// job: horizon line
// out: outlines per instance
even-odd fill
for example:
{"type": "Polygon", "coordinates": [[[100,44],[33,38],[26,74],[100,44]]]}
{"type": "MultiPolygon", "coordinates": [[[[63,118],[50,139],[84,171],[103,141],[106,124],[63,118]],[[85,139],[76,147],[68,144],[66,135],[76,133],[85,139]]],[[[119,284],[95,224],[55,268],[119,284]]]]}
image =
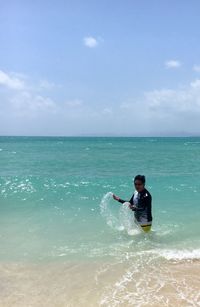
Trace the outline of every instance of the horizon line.
{"type": "Polygon", "coordinates": [[[200,137],[200,135],[178,135],[147,135],[124,135],[93,135],[87,134],[89,135],[0,135],[0,137],[43,137],[48,137],[53,138],[57,137],[64,138],[77,138],[84,137],[86,138],[88,137],[107,138],[113,137],[111,138],[179,138],[200,137]]]}

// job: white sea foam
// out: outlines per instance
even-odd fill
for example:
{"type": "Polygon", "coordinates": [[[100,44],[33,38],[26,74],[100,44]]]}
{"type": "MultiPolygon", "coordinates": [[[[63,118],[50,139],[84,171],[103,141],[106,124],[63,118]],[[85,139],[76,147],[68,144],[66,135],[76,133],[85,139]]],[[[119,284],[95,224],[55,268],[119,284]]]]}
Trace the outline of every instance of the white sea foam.
{"type": "Polygon", "coordinates": [[[86,186],[91,182],[87,181],[83,181],[79,182],[83,185],[87,185],[86,186]]]}
{"type": "Polygon", "coordinates": [[[159,250],[157,251],[159,255],[163,257],[168,260],[189,260],[200,259],[200,249],[187,250],[169,249],[165,249],[163,250],[159,250]]]}
{"type": "Polygon", "coordinates": [[[189,250],[185,249],[181,250],[181,249],[156,249],[155,247],[155,249],[139,251],[137,252],[130,253],[130,257],[137,258],[141,256],[143,257],[147,256],[151,258],[152,259],[161,258],[159,257],[164,258],[167,260],[177,261],[188,260],[199,260],[200,258],[200,249],[193,249],[189,250]]]}

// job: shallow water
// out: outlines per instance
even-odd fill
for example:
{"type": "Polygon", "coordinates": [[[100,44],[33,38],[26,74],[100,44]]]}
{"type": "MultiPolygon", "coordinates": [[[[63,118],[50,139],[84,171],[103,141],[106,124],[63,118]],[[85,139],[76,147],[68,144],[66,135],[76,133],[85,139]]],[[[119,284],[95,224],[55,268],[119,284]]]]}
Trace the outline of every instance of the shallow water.
{"type": "Polygon", "coordinates": [[[131,247],[131,252],[153,250],[167,256],[177,254],[182,258],[189,257],[199,258],[200,240],[199,224],[200,216],[199,203],[200,181],[200,138],[42,138],[20,137],[0,137],[0,168],[1,172],[0,187],[0,236],[1,241],[0,260],[16,260],[49,261],[56,260],[61,257],[68,258],[85,258],[118,257],[127,251],[127,246],[131,247]],[[132,178],[138,173],[146,174],[148,188],[153,197],[153,232],[147,236],[143,235],[133,222],[132,212],[112,199],[111,191],[123,198],[129,200],[133,192],[132,178]]]}
{"type": "MultiPolygon", "coordinates": [[[[0,137],[0,260],[1,264],[39,265],[60,264],[72,261],[77,264],[88,263],[114,263],[116,267],[120,264],[121,275],[126,277],[126,272],[133,271],[132,262],[136,270],[148,270],[150,262],[152,270],[157,270],[156,263],[162,263],[159,277],[156,282],[158,287],[166,261],[170,263],[186,261],[194,261],[200,259],[200,235],[199,226],[200,214],[199,203],[200,181],[200,138],[92,138],[0,137]],[[124,199],[129,200],[133,192],[133,178],[137,173],[145,174],[147,178],[147,187],[153,197],[153,226],[151,234],[145,234],[134,224],[132,211],[112,199],[112,192],[124,199]]],[[[138,283],[145,282],[145,273],[140,279],[134,270],[127,278],[138,278],[138,283]]],[[[114,292],[115,282],[109,286],[114,292]]],[[[124,296],[129,291],[125,284],[124,296]]],[[[123,303],[123,295],[121,291],[120,302],[123,303]]],[[[115,296],[120,293],[116,289],[115,296]]],[[[193,298],[195,300],[195,287],[193,298]]]]}

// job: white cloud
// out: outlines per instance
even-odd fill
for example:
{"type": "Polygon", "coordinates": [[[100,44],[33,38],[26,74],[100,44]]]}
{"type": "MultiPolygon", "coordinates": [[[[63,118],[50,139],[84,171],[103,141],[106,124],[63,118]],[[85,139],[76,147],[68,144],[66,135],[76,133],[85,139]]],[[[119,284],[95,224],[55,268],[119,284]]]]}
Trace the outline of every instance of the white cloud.
{"type": "MultiPolygon", "coordinates": [[[[134,97],[123,102],[116,102],[114,106],[105,101],[100,104],[88,104],[77,98],[77,99],[54,101],[55,92],[51,97],[45,96],[45,90],[40,87],[36,88],[30,79],[13,73],[5,73],[8,81],[14,78],[23,83],[23,88],[19,86],[8,86],[8,82],[2,77],[0,85],[8,90],[0,91],[0,123],[1,121],[0,134],[38,134],[59,135],[96,134],[100,135],[104,134],[123,135],[170,135],[191,133],[191,134],[200,132],[200,78],[195,80],[184,86],[173,89],[169,88],[157,89],[143,93],[140,98],[134,97]]],[[[61,93],[57,93],[59,98],[61,93]]]]}
{"type": "MultiPolygon", "coordinates": [[[[126,126],[126,118],[129,119],[129,129],[137,134],[150,135],[174,135],[200,133],[200,80],[198,79],[189,84],[176,89],[157,89],[147,92],[139,99],[135,99],[121,103],[120,108],[121,122],[126,126]],[[130,127],[130,117],[132,117],[133,128],[130,127]]],[[[124,126],[128,129],[128,127],[124,126]]]]}
{"type": "Polygon", "coordinates": [[[98,46],[99,43],[97,39],[91,36],[87,36],[89,37],[84,37],[83,41],[85,46],[90,48],[94,48],[98,46]]]}
{"type": "Polygon", "coordinates": [[[102,112],[103,112],[103,114],[107,115],[111,115],[112,113],[112,108],[107,107],[105,108],[104,108],[102,112]]]}
{"type": "Polygon", "coordinates": [[[200,88],[200,79],[196,79],[196,80],[190,83],[191,87],[196,89],[200,88]]]}
{"type": "Polygon", "coordinates": [[[158,115],[161,114],[166,117],[171,116],[182,116],[183,114],[187,117],[188,114],[194,114],[192,115],[200,114],[200,80],[197,79],[189,84],[190,85],[175,90],[169,89],[156,90],[145,93],[145,102],[148,107],[149,111],[158,112],[158,115]]]}
{"type": "Polygon", "coordinates": [[[169,69],[172,68],[173,69],[174,68],[178,68],[182,65],[180,61],[176,60],[169,60],[165,62],[165,67],[169,69]]]}
{"type": "MultiPolygon", "coordinates": [[[[40,112],[47,112],[51,111],[51,112],[56,110],[56,103],[50,98],[43,95],[36,87],[31,84],[27,84],[27,77],[21,74],[15,73],[7,73],[1,70],[0,71],[0,83],[1,87],[9,89],[5,92],[1,92],[1,109],[8,113],[12,114],[12,116],[23,116],[25,115],[29,117],[40,112]]],[[[44,85],[49,85],[48,82],[44,85]]]]}
{"type": "Polygon", "coordinates": [[[17,116],[22,116],[26,115],[27,116],[31,116],[36,114],[39,112],[55,111],[56,109],[56,105],[54,101],[50,98],[48,97],[44,97],[40,95],[36,95],[27,91],[23,91],[13,96],[10,100],[11,105],[14,111],[17,116]]]}
{"type": "Polygon", "coordinates": [[[14,73],[11,73],[9,74],[1,70],[0,71],[0,85],[4,86],[11,89],[20,90],[24,88],[24,81],[18,77],[16,77],[14,73]]]}
{"type": "Polygon", "coordinates": [[[131,107],[132,109],[132,107],[134,103],[135,102],[122,102],[120,105],[120,109],[122,109],[127,110],[125,109],[129,110],[131,107]]]}
{"type": "MultiPolygon", "coordinates": [[[[68,117],[79,116],[83,116],[83,111],[81,107],[83,105],[83,101],[80,99],[74,99],[65,101],[62,99],[59,101],[55,101],[50,97],[48,97],[45,93],[47,89],[56,89],[60,86],[46,80],[33,81],[29,78],[19,74],[15,73],[6,73],[0,70],[0,85],[8,90],[4,91],[0,91],[0,114],[2,117],[19,118],[26,120],[34,118],[40,118],[44,117],[47,118],[55,115],[63,117],[67,115],[68,117]]],[[[37,126],[37,123],[34,124],[37,126]]]]}
{"type": "Polygon", "coordinates": [[[50,90],[48,89],[52,89],[56,87],[57,85],[55,83],[51,82],[48,81],[43,79],[44,80],[40,80],[39,84],[40,88],[50,90]]]}
{"type": "Polygon", "coordinates": [[[72,107],[72,108],[81,106],[83,103],[83,101],[79,99],[73,99],[75,100],[70,100],[65,102],[64,105],[68,107],[72,107]]]}
{"type": "MultiPolygon", "coordinates": [[[[60,86],[48,81],[33,80],[27,76],[16,73],[8,73],[1,71],[0,78],[0,134],[25,135],[60,135],[69,134],[71,135],[80,133],[80,125],[84,123],[84,127],[90,124],[92,116],[92,109],[86,106],[81,99],[72,99],[66,101],[62,98],[56,101],[45,94],[46,89],[52,88],[54,89],[53,96],[57,95],[56,94],[55,90],[60,86]]],[[[59,97],[63,95],[63,93],[57,93],[59,97]]]]}
{"type": "Polygon", "coordinates": [[[200,72],[200,65],[194,65],[193,68],[194,71],[199,72],[200,72]]]}

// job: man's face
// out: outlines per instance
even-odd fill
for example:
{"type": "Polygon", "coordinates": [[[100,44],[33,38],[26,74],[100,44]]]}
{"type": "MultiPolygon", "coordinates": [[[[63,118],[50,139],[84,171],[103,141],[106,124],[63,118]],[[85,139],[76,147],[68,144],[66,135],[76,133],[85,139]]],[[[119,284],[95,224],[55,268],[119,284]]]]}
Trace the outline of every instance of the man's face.
{"type": "Polygon", "coordinates": [[[135,179],[134,184],[136,191],[140,192],[143,191],[144,187],[144,185],[140,180],[136,180],[135,179]]]}

